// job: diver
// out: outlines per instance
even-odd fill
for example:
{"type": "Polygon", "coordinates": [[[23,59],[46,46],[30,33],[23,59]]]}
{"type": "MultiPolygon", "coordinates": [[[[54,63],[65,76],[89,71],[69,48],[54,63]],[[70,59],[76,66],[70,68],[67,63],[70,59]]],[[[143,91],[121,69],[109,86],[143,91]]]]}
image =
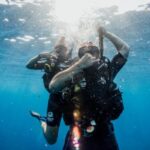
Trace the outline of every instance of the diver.
{"type": "Polygon", "coordinates": [[[119,71],[123,67],[127,60],[129,52],[129,46],[122,40],[117,36],[107,31],[106,31],[104,27],[99,27],[98,32],[99,36],[99,40],[101,40],[101,37],[105,37],[109,39],[117,49],[117,53],[110,62],[110,60],[107,57],[103,56],[98,47],[94,45],[90,42],[80,48],[78,54],[80,58],[78,61],[68,68],[56,74],[51,81],[49,85],[49,88],[52,93],[58,93],[57,98],[53,97],[50,102],[48,107],[50,115],[45,126],[49,126],[50,131],[49,136],[49,140],[57,140],[58,133],[61,117],[63,117],[65,124],[70,126],[65,142],[63,150],[100,150],[117,150],[119,149],[114,133],[114,129],[113,125],[111,121],[117,119],[120,115],[124,109],[122,100],[122,96],[120,90],[116,87],[118,86],[114,83],[114,79],[119,71]]]}
{"type": "Polygon", "coordinates": [[[68,49],[65,42],[65,37],[61,37],[55,46],[53,51],[51,52],[45,52],[41,53],[38,55],[29,60],[29,61],[26,66],[28,69],[39,70],[44,70],[43,80],[44,84],[45,87],[48,92],[50,92],[48,86],[50,81],[55,74],[67,67],[67,64],[71,61],[71,57],[72,51],[74,49],[70,49],[70,52],[68,49]]]}
{"type": "MultiPolygon", "coordinates": [[[[46,90],[50,93],[49,87],[48,87],[51,80],[54,75],[60,71],[67,68],[70,63],[71,65],[72,61],[72,54],[73,46],[69,51],[68,49],[67,45],[66,47],[65,37],[61,37],[57,43],[56,44],[53,51],[51,52],[43,52],[29,60],[29,61],[26,66],[28,69],[39,70],[44,70],[43,81],[44,85],[46,90]]],[[[30,111],[31,116],[32,116],[38,119],[41,123],[42,129],[43,127],[43,132],[48,142],[49,143],[53,143],[53,141],[49,139],[48,133],[50,132],[46,125],[46,121],[47,117],[41,117],[39,113],[32,111],[30,111]]],[[[52,98],[53,100],[53,97],[57,97],[57,94],[50,94],[48,102],[49,104],[52,98]]],[[[50,112],[47,116],[51,116],[50,112]]],[[[55,129],[56,128],[53,128],[53,133],[55,129]]]]}

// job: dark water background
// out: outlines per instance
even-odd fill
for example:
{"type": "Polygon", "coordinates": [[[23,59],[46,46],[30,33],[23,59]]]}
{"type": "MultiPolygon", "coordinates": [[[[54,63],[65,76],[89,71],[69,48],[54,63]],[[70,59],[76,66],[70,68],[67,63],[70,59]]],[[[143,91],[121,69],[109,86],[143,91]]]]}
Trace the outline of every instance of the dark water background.
{"type": "MultiPolygon", "coordinates": [[[[54,150],[60,150],[64,142],[65,135],[68,128],[62,123],[57,144],[53,146],[47,145],[39,125],[38,121],[29,116],[29,110],[31,109],[36,110],[45,115],[47,104],[48,94],[44,88],[41,79],[43,72],[41,71],[35,71],[27,70],[25,67],[26,62],[32,57],[42,51],[51,49],[55,40],[56,42],[56,34],[59,28],[63,28],[61,23],[57,22],[53,16],[48,15],[51,5],[43,3],[38,5],[27,4],[22,7],[19,7],[15,5],[0,5],[0,83],[0,150],[45,150],[49,149],[54,150]]],[[[124,14],[114,15],[116,11],[116,7],[110,7],[112,8],[103,9],[104,13],[103,16],[99,16],[94,19],[99,19],[102,17],[109,20],[110,24],[107,25],[107,29],[115,33],[125,40],[130,45],[131,49],[130,56],[128,62],[118,75],[116,81],[123,92],[123,96],[125,109],[120,118],[114,122],[116,135],[121,150],[150,150],[150,78],[150,11],[146,10],[140,11],[131,11],[124,14]]],[[[113,51],[106,52],[106,55],[110,55],[114,54],[112,46],[108,44],[107,48],[113,51]]]]}

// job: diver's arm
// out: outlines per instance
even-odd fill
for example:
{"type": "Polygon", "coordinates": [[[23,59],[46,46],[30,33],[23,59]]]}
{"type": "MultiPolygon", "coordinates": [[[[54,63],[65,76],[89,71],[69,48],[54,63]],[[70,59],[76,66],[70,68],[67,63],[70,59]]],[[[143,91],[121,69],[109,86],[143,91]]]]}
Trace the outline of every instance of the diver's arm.
{"type": "Polygon", "coordinates": [[[50,143],[51,145],[56,143],[57,140],[59,127],[57,125],[55,126],[51,126],[47,125],[47,123],[43,121],[41,121],[41,126],[43,130],[43,133],[45,138],[49,145],[50,143]]]}
{"type": "Polygon", "coordinates": [[[116,35],[110,32],[106,31],[106,29],[105,28],[100,26],[98,29],[98,31],[99,37],[104,36],[110,40],[116,48],[119,54],[120,53],[126,60],[128,57],[129,53],[129,49],[130,49],[127,43],[125,42],[116,35]]]}
{"type": "Polygon", "coordinates": [[[60,72],[54,76],[49,85],[49,88],[52,93],[58,92],[59,91],[63,89],[66,85],[66,83],[67,81],[71,81],[73,79],[74,75],[79,74],[77,73],[82,72],[82,70],[90,66],[96,61],[98,60],[95,60],[95,57],[93,57],[89,54],[88,53],[86,54],[78,61],[70,67],[69,68],[65,70],[60,72]]]}
{"type": "Polygon", "coordinates": [[[107,37],[114,45],[119,53],[126,59],[128,58],[129,52],[129,48],[128,44],[121,39],[119,37],[112,33],[108,32],[105,33],[105,37],[107,37]]]}
{"type": "Polygon", "coordinates": [[[105,36],[113,43],[116,48],[118,52],[118,54],[113,57],[111,61],[111,80],[115,80],[113,79],[115,78],[117,74],[125,64],[127,60],[129,53],[129,46],[121,39],[117,36],[109,32],[106,32],[105,36]]]}
{"type": "Polygon", "coordinates": [[[46,63],[40,62],[42,58],[43,59],[48,59],[50,55],[49,54],[48,52],[44,52],[46,53],[42,53],[36,56],[31,59],[30,59],[26,65],[27,68],[30,69],[43,69],[44,68],[44,64],[46,63]]]}

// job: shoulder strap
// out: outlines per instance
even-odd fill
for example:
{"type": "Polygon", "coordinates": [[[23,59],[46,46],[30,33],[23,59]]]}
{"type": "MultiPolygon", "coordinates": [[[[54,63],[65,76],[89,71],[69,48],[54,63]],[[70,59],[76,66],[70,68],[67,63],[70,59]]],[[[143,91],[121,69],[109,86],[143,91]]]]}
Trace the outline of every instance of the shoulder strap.
{"type": "Polygon", "coordinates": [[[107,64],[108,66],[109,75],[109,79],[110,83],[112,82],[113,78],[112,77],[111,68],[111,64],[110,60],[106,57],[104,56],[100,59],[102,59],[102,62],[107,64]]]}

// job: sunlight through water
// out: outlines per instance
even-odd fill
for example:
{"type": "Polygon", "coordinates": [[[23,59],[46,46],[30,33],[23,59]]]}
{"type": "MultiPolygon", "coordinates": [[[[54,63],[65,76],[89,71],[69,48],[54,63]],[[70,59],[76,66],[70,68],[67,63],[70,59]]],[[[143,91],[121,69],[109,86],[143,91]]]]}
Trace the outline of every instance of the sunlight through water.
{"type": "Polygon", "coordinates": [[[56,0],[55,3],[55,12],[57,17],[62,21],[69,23],[74,23],[78,22],[81,16],[83,16],[88,13],[88,14],[92,14],[92,12],[94,9],[107,7],[114,6],[114,5],[118,6],[120,14],[121,13],[129,10],[133,10],[136,9],[139,4],[143,4],[149,1],[147,0],[131,0],[133,1],[128,0],[124,1],[122,0],[104,0],[106,1],[100,0],[56,0]]]}
{"type": "MultiPolygon", "coordinates": [[[[123,95],[124,111],[118,120],[114,121],[115,127],[115,133],[120,149],[121,150],[150,150],[150,141],[149,143],[150,128],[149,109],[150,103],[149,99],[150,95],[150,39],[150,0],[0,0],[0,73],[1,77],[0,84],[0,112],[1,116],[0,121],[0,150],[7,150],[59,150],[63,148],[68,127],[61,121],[57,142],[53,145],[49,145],[46,141],[42,133],[39,122],[30,116],[29,110],[33,110],[38,112],[42,115],[46,115],[49,94],[44,87],[42,77],[45,71],[37,70],[30,70],[26,68],[26,63],[32,58],[43,52],[52,52],[60,37],[65,36],[66,40],[66,44],[69,50],[73,50],[72,58],[78,57],[78,50],[82,43],[91,41],[94,44],[99,47],[99,40],[96,28],[96,23],[104,24],[106,30],[115,34],[128,43],[131,48],[128,61],[115,79],[116,82],[123,95]]],[[[104,55],[111,60],[117,51],[110,41],[104,37],[104,55]]],[[[73,142],[78,150],[80,142],[80,134],[75,127],[75,134],[73,142]]],[[[90,126],[86,131],[92,131],[94,126],[90,126]]]]}

